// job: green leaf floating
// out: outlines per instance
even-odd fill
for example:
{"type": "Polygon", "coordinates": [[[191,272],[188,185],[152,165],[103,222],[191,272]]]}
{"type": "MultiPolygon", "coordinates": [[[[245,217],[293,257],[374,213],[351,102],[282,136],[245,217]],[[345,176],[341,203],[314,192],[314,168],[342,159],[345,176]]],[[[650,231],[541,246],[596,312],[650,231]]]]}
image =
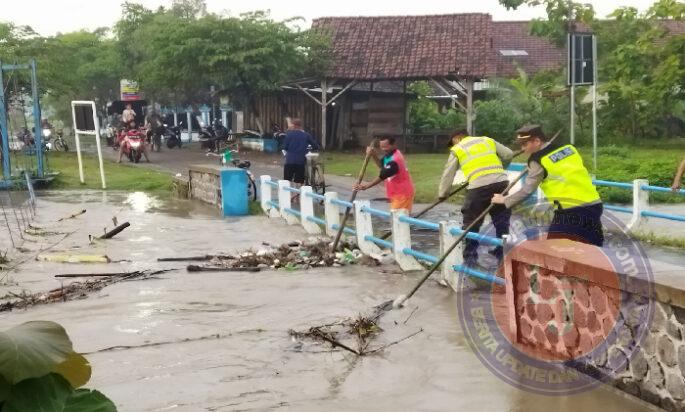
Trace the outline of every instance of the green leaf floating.
{"type": "Polygon", "coordinates": [[[65,361],[73,351],[72,344],[64,328],[57,323],[46,321],[32,321],[20,325],[0,333],[0,373],[10,384],[15,384],[26,379],[40,377],[48,374],[59,364],[65,361]]]}
{"type": "Polygon", "coordinates": [[[116,412],[116,407],[110,400],[101,393],[97,391],[85,389],[74,390],[66,379],[54,373],[38,378],[27,379],[12,387],[11,392],[1,412],[22,412],[33,411],[56,412],[116,412]]]}

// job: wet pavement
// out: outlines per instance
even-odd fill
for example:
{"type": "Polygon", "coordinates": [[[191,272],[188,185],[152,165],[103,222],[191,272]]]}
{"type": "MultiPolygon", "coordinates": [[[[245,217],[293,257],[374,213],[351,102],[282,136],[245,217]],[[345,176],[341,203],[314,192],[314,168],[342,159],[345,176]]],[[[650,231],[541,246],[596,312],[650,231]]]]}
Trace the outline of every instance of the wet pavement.
{"type": "MultiPolygon", "coordinates": [[[[347,410],[415,410],[436,411],[468,409],[494,411],[649,411],[649,405],[606,387],[570,397],[544,397],[523,392],[498,380],[471,352],[457,319],[458,294],[429,281],[403,310],[388,312],[379,325],[385,330],[372,345],[385,345],[422,330],[418,335],[373,355],[359,359],[346,352],[331,351],[327,344],[294,341],[288,333],[355,315],[409,290],[417,278],[400,274],[395,266],[372,268],[355,266],[304,271],[266,271],[258,273],[188,273],[184,270],[166,273],[155,279],[117,283],[80,300],[41,306],[22,311],[0,313],[1,330],[29,320],[52,320],[63,324],[78,351],[86,353],[94,369],[90,386],[110,396],[122,411],[347,410]]],[[[35,225],[53,233],[24,242],[25,251],[14,256],[15,261],[27,260],[15,272],[1,274],[0,295],[23,290],[42,291],[61,286],[53,274],[107,272],[183,267],[182,263],[157,263],[156,258],[223,253],[263,247],[262,242],[274,244],[309,238],[299,226],[287,226],[282,220],[259,217],[221,219],[215,209],[196,202],[149,197],[142,193],[109,193],[95,192],[49,192],[40,195],[35,225]],[[107,264],[59,264],[35,261],[32,257],[48,247],[52,253],[105,254],[115,262],[107,264]],[[133,225],[112,240],[89,243],[88,234],[101,235],[115,215],[119,223],[129,221],[133,225]],[[58,219],[87,208],[85,215],[58,223],[58,219]]]]}

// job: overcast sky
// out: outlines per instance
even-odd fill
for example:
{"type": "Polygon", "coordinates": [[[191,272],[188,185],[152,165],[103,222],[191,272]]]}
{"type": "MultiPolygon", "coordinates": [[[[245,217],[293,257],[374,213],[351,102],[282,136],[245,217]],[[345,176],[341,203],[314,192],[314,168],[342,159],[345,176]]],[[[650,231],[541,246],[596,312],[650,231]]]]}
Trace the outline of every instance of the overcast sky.
{"type": "MultiPolygon", "coordinates": [[[[271,10],[272,17],[278,20],[296,16],[300,16],[306,19],[304,27],[308,26],[313,18],[326,16],[447,14],[451,13],[482,12],[489,13],[497,20],[523,20],[545,16],[544,7],[525,8],[515,11],[508,11],[495,0],[423,0],[413,1],[391,0],[345,0],[341,1],[321,0],[244,0],[240,1],[220,0],[206,0],[209,11],[234,15],[253,10],[271,10]]],[[[46,35],[77,30],[83,28],[92,29],[104,26],[111,26],[119,17],[122,0],[2,0],[0,21],[8,21],[21,25],[28,25],[41,34],[46,35]]],[[[601,18],[620,6],[632,6],[644,11],[655,0],[621,0],[617,2],[606,0],[589,0],[601,18]]],[[[136,0],[150,9],[170,4],[170,0],[136,0]]]]}

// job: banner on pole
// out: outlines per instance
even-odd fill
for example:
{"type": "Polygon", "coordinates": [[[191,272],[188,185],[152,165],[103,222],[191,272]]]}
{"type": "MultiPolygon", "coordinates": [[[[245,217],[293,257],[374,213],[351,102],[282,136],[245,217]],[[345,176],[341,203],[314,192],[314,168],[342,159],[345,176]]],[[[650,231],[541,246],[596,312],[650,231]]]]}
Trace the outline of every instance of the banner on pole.
{"type": "Polygon", "coordinates": [[[121,79],[120,84],[120,100],[125,101],[129,101],[140,100],[139,86],[137,82],[131,80],[121,79]]]}

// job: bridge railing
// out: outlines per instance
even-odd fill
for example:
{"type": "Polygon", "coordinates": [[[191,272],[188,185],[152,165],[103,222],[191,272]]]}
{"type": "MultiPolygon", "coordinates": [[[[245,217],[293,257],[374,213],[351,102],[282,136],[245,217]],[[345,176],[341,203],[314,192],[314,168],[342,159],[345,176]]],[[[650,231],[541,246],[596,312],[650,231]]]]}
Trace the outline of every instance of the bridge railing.
{"type": "MultiPolygon", "coordinates": [[[[347,207],[351,209],[351,225],[344,228],[343,233],[355,241],[363,253],[371,256],[384,254],[390,254],[401,268],[406,271],[426,269],[420,262],[431,264],[437,263],[440,257],[417,249],[412,240],[412,226],[433,231],[438,236],[440,245],[438,253],[442,256],[462,232],[459,225],[456,221],[435,222],[413,218],[404,210],[385,211],[371,207],[370,200],[360,200],[349,202],[340,199],[337,193],[331,192],[321,195],[314,193],[311,187],[304,186],[299,189],[292,187],[290,182],[283,180],[273,181],[270,176],[260,176],[261,207],[268,216],[282,218],[290,225],[301,225],[309,234],[326,234],[333,237],[340,228],[341,216],[347,207]],[[387,221],[390,227],[391,237],[387,241],[375,230],[372,217],[387,221]],[[295,210],[292,205],[292,196],[298,196],[300,208],[295,210]],[[316,203],[323,204],[323,216],[316,216],[316,203]]],[[[486,273],[463,266],[461,248],[457,247],[447,257],[441,267],[440,281],[456,289],[459,273],[498,284],[504,284],[504,279],[492,273],[486,273]]],[[[469,234],[468,237],[485,244],[497,246],[506,246],[507,239],[499,239],[477,234],[469,234]]]]}

